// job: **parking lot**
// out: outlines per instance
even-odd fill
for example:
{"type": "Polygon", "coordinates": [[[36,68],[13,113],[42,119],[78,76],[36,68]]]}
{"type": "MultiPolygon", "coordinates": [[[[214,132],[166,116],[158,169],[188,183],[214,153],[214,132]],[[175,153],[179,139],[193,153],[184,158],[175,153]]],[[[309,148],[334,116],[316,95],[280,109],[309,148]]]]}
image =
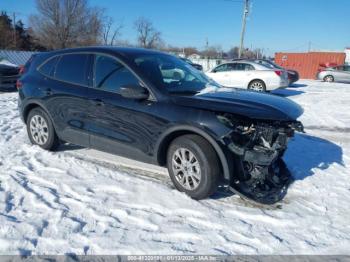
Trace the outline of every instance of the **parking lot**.
{"type": "Polygon", "coordinates": [[[194,253],[217,254],[340,254],[348,252],[350,241],[349,213],[350,203],[350,170],[350,140],[348,136],[350,129],[350,89],[348,84],[298,81],[293,87],[273,92],[294,100],[304,108],[305,112],[301,119],[307,133],[297,135],[290,144],[285,159],[296,180],[290,188],[286,197],[279,205],[268,208],[251,205],[235,195],[219,193],[207,200],[195,201],[174,189],[164,169],[144,164],[88,149],[67,145],[54,153],[45,151],[29,143],[24,125],[19,118],[16,93],[1,93],[0,99],[0,254],[59,254],[73,252],[77,254],[147,254],[185,254],[194,253]]]}

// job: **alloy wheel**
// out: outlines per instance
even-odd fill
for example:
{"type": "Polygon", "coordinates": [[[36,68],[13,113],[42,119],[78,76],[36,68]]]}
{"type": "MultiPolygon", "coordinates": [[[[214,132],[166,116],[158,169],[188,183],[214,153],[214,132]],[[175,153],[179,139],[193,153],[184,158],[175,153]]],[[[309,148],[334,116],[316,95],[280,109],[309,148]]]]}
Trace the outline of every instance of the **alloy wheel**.
{"type": "Polygon", "coordinates": [[[326,76],[324,79],[325,82],[333,82],[334,80],[335,79],[331,76],[326,76]]]}
{"type": "Polygon", "coordinates": [[[187,190],[195,190],[199,186],[201,179],[201,172],[200,165],[196,157],[189,149],[183,148],[178,148],[174,153],[172,159],[172,167],[175,177],[177,181],[181,186],[187,190]]]}
{"type": "Polygon", "coordinates": [[[48,140],[49,136],[48,125],[46,121],[42,116],[38,115],[35,115],[31,118],[30,123],[30,132],[33,139],[38,145],[44,145],[48,140]]]}
{"type": "Polygon", "coordinates": [[[257,81],[258,82],[254,82],[250,85],[250,89],[253,90],[261,92],[264,91],[264,87],[262,83],[257,81]]]}

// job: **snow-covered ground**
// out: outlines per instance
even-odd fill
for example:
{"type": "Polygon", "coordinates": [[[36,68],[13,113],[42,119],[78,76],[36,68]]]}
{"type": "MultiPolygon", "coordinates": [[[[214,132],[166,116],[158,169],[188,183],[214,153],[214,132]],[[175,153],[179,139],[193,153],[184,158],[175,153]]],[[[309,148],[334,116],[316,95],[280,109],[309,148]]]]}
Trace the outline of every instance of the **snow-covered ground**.
{"type": "Polygon", "coordinates": [[[69,145],[62,147],[59,152],[48,152],[30,144],[24,126],[20,120],[16,108],[18,94],[0,93],[0,254],[62,254],[66,253],[87,254],[318,254],[350,254],[350,136],[350,84],[330,84],[313,81],[300,81],[295,87],[275,92],[301,104],[305,110],[302,120],[306,128],[307,134],[299,134],[291,141],[285,159],[296,180],[280,205],[272,208],[264,208],[250,205],[235,195],[216,194],[213,198],[196,202],[173,188],[164,169],[135,162],[92,150],[69,145]]]}

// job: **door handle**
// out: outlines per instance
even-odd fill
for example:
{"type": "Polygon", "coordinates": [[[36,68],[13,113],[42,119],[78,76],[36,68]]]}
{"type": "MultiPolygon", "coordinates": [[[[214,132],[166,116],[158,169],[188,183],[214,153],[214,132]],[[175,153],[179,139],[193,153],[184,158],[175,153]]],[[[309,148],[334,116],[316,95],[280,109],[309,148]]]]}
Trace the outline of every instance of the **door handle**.
{"type": "Polygon", "coordinates": [[[91,101],[95,104],[93,105],[100,106],[104,106],[104,102],[100,99],[94,99],[91,101]]]}
{"type": "Polygon", "coordinates": [[[45,90],[46,95],[52,95],[53,93],[51,89],[49,88],[45,90]]]}

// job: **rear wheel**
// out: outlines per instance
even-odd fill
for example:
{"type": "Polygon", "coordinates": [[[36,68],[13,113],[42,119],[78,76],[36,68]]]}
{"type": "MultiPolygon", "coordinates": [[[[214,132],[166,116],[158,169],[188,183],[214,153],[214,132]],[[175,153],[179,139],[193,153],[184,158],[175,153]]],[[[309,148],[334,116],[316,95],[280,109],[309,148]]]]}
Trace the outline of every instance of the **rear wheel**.
{"type": "Polygon", "coordinates": [[[196,135],[184,135],[174,140],[169,147],[167,157],[167,165],[170,177],[175,186],[179,191],[184,192],[191,197],[198,200],[206,198],[213,194],[217,188],[220,169],[218,159],[215,151],[208,141],[201,137],[196,135]]]}
{"type": "Polygon", "coordinates": [[[326,76],[325,76],[323,80],[326,82],[334,82],[334,77],[332,75],[328,75],[326,76]]]}
{"type": "Polygon", "coordinates": [[[34,108],[29,114],[27,120],[27,132],[31,143],[39,146],[47,150],[55,150],[59,144],[59,140],[56,134],[51,120],[45,111],[40,108],[34,108]]]}
{"type": "Polygon", "coordinates": [[[248,89],[261,92],[265,92],[266,90],[266,86],[264,82],[260,80],[255,80],[250,83],[249,82],[248,89]]]}

